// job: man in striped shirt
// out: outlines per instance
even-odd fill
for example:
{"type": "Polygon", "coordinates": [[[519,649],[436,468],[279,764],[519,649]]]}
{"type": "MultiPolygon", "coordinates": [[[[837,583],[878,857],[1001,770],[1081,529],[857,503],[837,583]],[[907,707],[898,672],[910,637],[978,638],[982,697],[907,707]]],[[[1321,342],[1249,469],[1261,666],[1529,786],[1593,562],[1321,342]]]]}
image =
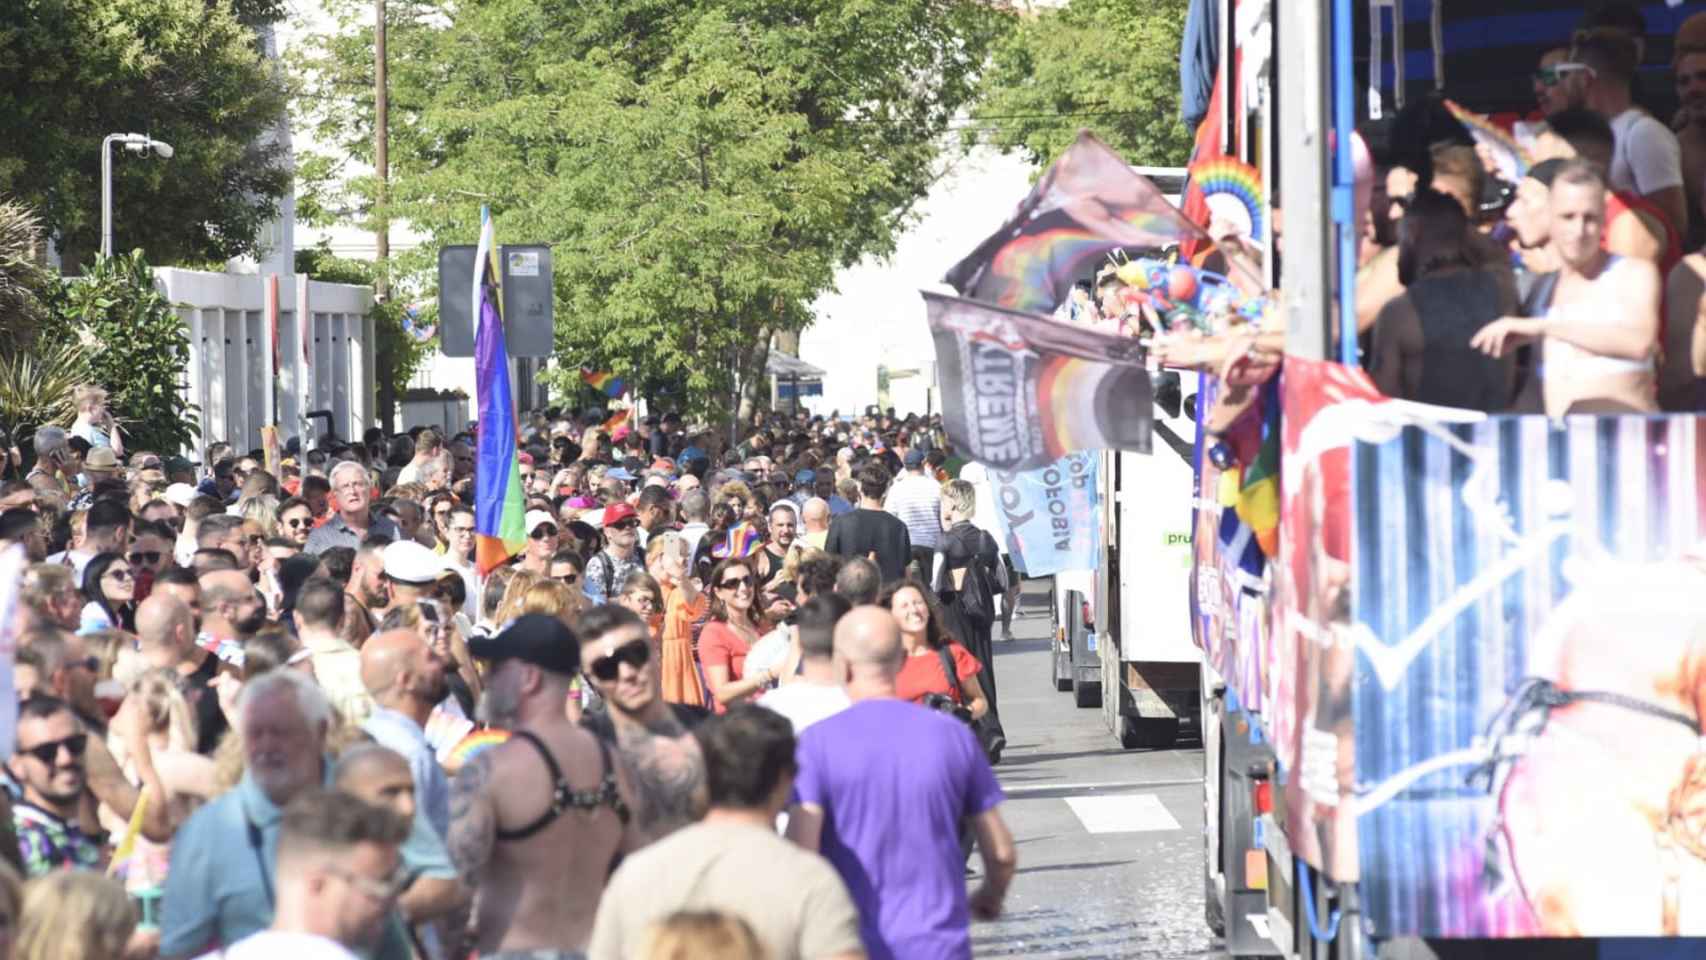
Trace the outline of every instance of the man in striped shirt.
{"type": "Polygon", "coordinates": [[[906,451],[903,463],[905,469],[889,490],[884,501],[884,509],[902,521],[908,527],[913,559],[917,563],[920,578],[928,578],[932,572],[933,555],[941,536],[940,513],[941,485],[924,473],[924,452],[916,447],[906,451]]]}

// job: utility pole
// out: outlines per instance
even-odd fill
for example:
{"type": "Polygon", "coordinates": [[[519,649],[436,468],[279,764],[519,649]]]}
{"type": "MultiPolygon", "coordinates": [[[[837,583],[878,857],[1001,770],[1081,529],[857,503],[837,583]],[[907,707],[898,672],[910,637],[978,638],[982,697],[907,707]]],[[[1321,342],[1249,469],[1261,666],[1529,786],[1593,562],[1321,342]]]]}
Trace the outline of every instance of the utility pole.
{"type": "Polygon", "coordinates": [[[377,187],[375,196],[377,289],[378,296],[385,297],[388,292],[387,270],[389,253],[388,220],[386,207],[388,190],[388,98],[386,36],[386,0],[374,0],[375,16],[375,102],[374,159],[377,187]]]}
{"type": "MultiPolygon", "coordinates": [[[[374,48],[375,58],[374,162],[376,177],[375,210],[375,296],[381,302],[389,301],[388,166],[388,89],[386,39],[387,25],[386,0],[374,0],[375,22],[374,48]]],[[[380,423],[388,432],[394,421],[396,401],[391,383],[391,370],[376,367],[377,401],[380,423]]],[[[375,343],[372,355],[377,362],[380,354],[375,343]]],[[[388,358],[387,368],[394,364],[394,358],[388,358]]]]}

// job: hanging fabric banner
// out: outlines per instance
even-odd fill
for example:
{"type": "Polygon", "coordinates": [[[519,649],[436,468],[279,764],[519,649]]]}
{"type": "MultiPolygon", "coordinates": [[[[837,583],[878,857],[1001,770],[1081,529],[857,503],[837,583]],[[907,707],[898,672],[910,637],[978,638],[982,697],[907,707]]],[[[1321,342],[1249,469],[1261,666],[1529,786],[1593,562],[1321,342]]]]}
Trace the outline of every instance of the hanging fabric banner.
{"type": "Polygon", "coordinates": [[[989,480],[1004,541],[1021,573],[1030,577],[1042,577],[1065,571],[1095,569],[1100,547],[1099,497],[1096,484],[1097,456],[1094,452],[1075,452],[1039,469],[1016,471],[990,470],[989,480]]]}
{"type": "Polygon", "coordinates": [[[996,469],[1012,470],[1042,467],[1073,451],[1116,449],[1150,453],[1153,412],[1152,384],[1147,370],[1135,361],[1140,347],[1135,339],[1057,323],[1047,318],[926,292],[930,326],[935,344],[945,427],[955,446],[969,457],[996,469]]]}

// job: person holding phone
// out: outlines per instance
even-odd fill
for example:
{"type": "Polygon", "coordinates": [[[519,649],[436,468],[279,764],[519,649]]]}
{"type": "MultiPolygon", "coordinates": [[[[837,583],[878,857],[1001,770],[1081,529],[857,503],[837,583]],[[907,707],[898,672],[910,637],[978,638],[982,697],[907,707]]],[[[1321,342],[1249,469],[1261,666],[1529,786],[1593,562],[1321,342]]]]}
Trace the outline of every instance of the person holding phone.
{"type": "Polygon", "coordinates": [[[123,452],[116,423],[108,406],[108,393],[103,387],[91,384],[83,384],[73,388],[73,397],[77,410],[77,416],[69,433],[85,440],[94,448],[111,447],[115,454],[122,456],[123,452]]]}

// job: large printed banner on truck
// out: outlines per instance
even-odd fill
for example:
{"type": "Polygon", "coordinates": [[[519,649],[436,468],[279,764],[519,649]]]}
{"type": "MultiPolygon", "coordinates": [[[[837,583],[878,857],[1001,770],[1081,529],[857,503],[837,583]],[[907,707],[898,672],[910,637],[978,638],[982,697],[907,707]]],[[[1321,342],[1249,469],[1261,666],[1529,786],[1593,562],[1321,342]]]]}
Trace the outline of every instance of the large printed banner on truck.
{"type": "Polygon", "coordinates": [[[1421,421],[1352,448],[1354,551],[1350,568],[1349,623],[1325,639],[1355,654],[1355,674],[1323,673],[1342,689],[1354,726],[1356,830],[1367,914],[1381,930],[1443,937],[1706,935],[1706,749],[1701,738],[1706,683],[1706,418],[1568,417],[1560,428],[1538,418],[1498,418],[1461,426],[1421,421]]]}
{"type": "Polygon", "coordinates": [[[1029,577],[1045,577],[1063,571],[1095,569],[1099,558],[1099,497],[1097,489],[1097,455],[1092,452],[1072,453],[1040,469],[1020,471],[990,470],[990,484],[997,502],[997,515],[1008,548],[1020,572],[1029,577]]]}
{"type": "Polygon", "coordinates": [[[1153,404],[1151,377],[1137,361],[1138,341],[967,300],[925,292],[936,353],[945,427],[957,450],[995,469],[1016,470],[1044,467],[1072,451],[1119,449],[1150,453],[1153,404]]]}
{"type": "Polygon", "coordinates": [[[1706,751],[1702,745],[1706,682],[1706,417],[1574,417],[1555,423],[1422,406],[1380,397],[1359,370],[1287,358],[1281,561],[1270,569],[1275,601],[1266,722],[1286,778],[1286,834],[1294,851],[1338,881],[1359,881],[1364,918],[1382,938],[1706,936],[1706,751]]]}

